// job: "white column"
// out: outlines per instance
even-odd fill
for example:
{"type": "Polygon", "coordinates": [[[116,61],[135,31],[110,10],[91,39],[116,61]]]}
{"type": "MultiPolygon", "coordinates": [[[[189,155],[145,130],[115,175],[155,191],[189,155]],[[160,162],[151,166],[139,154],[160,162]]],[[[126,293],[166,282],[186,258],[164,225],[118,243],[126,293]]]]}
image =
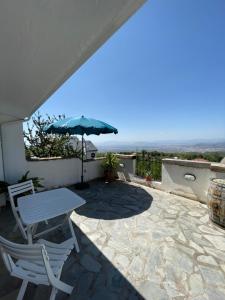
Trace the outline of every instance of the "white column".
{"type": "Polygon", "coordinates": [[[1,125],[1,131],[2,151],[3,163],[5,176],[5,180],[11,184],[16,182],[27,170],[27,162],[25,156],[25,152],[23,134],[23,126],[21,121],[16,121],[18,122],[13,122],[5,123],[1,125]]]}
{"type": "Polygon", "coordinates": [[[2,141],[1,132],[1,125],[0,127],[0,181],[4,181],[4,170],[3,163],[2,150],[1,139],[2,141]]]}

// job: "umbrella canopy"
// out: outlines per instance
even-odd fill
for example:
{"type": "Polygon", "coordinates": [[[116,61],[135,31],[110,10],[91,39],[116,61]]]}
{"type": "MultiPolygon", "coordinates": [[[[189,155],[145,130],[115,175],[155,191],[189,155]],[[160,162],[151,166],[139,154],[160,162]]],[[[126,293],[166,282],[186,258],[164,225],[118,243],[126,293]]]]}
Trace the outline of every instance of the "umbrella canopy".
{"type": "Polygon", "coordinates": [[[63,119],[49,125],[45,128],[45,132],[49,133],[66,134],[74,135],[75,134],[82,135],[87,134],[85,135],[95,134],[95,135],[111,133],[117,134],[118,130],[114,127],[102,121],[91,118],[87,118],[83,116],[81,117],[72,117],[63,119]]]}
{"type": "Polygon", "coordinates": [[[75,134],[82,135],[82,158],[81,156],[82,163],[81,184],[77,186],[79,187],[77,188],[83,188],[87,187],[87,184],[84,184],[84,166],[83,168],[84,160],[84,137],[83,139],[84,134],[88,135],[93,134],[97,135],[111,133],[117,134],[118,130],[114,127],[102,121],[91,118],[86,118],[83,116],[81,117],[73,117],[67,118],[57,121],[54,123],[47,126],[44,130],[46,133],[53,134],[66,134],[73,135],[75,134]]]}

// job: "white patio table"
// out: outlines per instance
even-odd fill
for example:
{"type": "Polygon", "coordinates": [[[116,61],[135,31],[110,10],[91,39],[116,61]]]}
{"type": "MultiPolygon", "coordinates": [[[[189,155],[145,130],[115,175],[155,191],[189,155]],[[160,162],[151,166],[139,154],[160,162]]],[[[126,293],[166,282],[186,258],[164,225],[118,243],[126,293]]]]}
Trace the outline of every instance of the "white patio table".
{"type": "Polygon", "coordinates": [[[40,233],[43,234],[55,229],[60,226],[66,221],[68,221],[69,226],[71,233],[77,252],[79,252],[79,246],[77,240],[70,217],[74,209],[80,207],[87,202],[82,198],[70,190],[66,188],[61,188],[48,191],[33,194],[21,197],[18,198],[18,209],[22,220],[25,225],[27,225],[27,229],[28,243],[32,245],[32,229],[34,225],[40,222],[48,220],[64,214],[66,215],[64,222],[57,225],[40,233]]]}

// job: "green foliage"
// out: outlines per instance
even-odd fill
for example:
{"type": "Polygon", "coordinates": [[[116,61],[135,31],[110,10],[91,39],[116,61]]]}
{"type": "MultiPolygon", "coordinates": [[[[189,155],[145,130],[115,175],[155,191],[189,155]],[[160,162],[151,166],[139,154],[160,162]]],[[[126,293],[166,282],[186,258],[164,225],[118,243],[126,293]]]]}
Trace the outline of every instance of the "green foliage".
{"type": "Polygon", "coordinates": [[[147,177],[152,176],[152,171],[151,170],[147,170],[145,173],[146,178],[147,177]]]}
{"type": "Polygon", "coordinates": [[[153,156],[152,157],[151,152],[145,152],[141,151],[143,152],[137,154],[136,167],[136,174],[143,177],[150,176],[155,180],[160,180],[161,178],[161,171],[162,157],[157,154],[158,155],[153,154],[153,156]]]}
{"type": "Polygon", "coordinates": [[[225,152],[206,152],[202,153],[194,152],[187,153],[187,152],[185,153],[179,153],[176,155],[178,158],[185,159],[189,160],[202,159],[212,162],[220,162],[225,155],[225,152]]]}
{"type": "Polygon", "coordinates": [[[116,170],[118,168],[120,161],[116,155],[110,152],[108,153],[107,153],[105,158],[104,159],[102,163],[102,168],[103,166],[104,171],[108,171],[112,172],[116,170]]]}
{"type": "Polygon", "coordinates": [[[69,134],[64,135],[48,134],[44,132],[44,127],[54,122],[65,118],[65,115],[55,116],[51,117],[47,115],[44,119],[39,112],[32,117],[32,123],[28,122],[27,125],[27,129],[24,133],[25,147],[26,158],[29,159],[33,157],[43,158],[50,157],[56,157],[60,156],[64,158],[76,157],[80,157],[80,150],[74,149],[70,143],[69,144],[70,138],[69,134]]]}
{"type": "Polygon", "coordinates": [[[136,174],[140,176],[145,177],[148,172],[151,172],[151,175],[154,180],[161,180],[161,171],[162,159],[167,158],[173,158],[175,157],[179,159],[193,160],[202,159],[212,162],[220,162],[225,155],[225,152],[207,152],[203,153],[195,152],[168,153],[156,151],[148,152],[145,150],[143,150],[137,154],[136,174]]]}
{"type": "Polygon", "coordinates": [[[30,171],[27,171],[18,181],[17,183],[26,182],[24,181],[32,180],[34,187],[35,190],[37,190],[37,188],[41,188],[44,186],[41,183],[41,182],[43,179],[44,178],[34,177],[28,177],[28,175],[30,171]]]}
{"type": "Polygon", "coordinates": [[[9,184],[8,183],[4,181],[0,181],[0,195],[1,193],[5,193],[9,190],[7,188],[9,184]]]}
{"type": "Polygon", "coordinates": [[[97,152],[96,154],[96,158],[101,158],[106,156],[106,153],[104,152],[97,152]]]}

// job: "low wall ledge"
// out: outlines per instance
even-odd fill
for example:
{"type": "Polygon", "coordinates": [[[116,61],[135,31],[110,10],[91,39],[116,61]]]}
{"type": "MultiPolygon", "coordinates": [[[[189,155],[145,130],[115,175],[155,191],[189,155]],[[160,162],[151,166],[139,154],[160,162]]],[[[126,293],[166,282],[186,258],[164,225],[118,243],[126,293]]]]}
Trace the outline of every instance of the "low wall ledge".
{"type": "Polygon", "coordinates": [[[116,154],[118,158],[125,159],[136,159],[136,153],[132,154],[116,154]]]}
{"type": "Polygon", "coordinates": [[[29,162],[38,161],[42,161],[55,160],[59,160],[66,159],[60,156],[56,156],[58,157],[46,157],[42,158],[36,157],[32,157],[29,159],[26,160],[29,162]]]}
{"type": "Polygon", "coordinates": [[[209,169],[211,165],[211,163],[209,162],[205,162],[190,160],[173,159],[163,159],[162,162],[164,164],[169,164],[173,165],[184,166],[198,168],[205,168],[209,169]]]}
{"type": "MultiPolygon", "coordinates": [[[[78,157],[62,157],[58,156],[60,157],[52,157],[40,158],[36,157],[38,158],[33,158],[26,160],[29,162],[41,162],[45,161],[62,160],[67,160],[76,159],[80,160],[80,158],[78,157]]],[[[103,157],[99,157],[92,159],[87,159],[83,161],[85,162],[90,162],[102,160],[105,158],[103,157]]]]}
{"type": "Polygon", "coordinates": [[[213,171],[218,172],[225,172],[225,164],[219,163],[211,163],[210,169],[213,171]]]}

